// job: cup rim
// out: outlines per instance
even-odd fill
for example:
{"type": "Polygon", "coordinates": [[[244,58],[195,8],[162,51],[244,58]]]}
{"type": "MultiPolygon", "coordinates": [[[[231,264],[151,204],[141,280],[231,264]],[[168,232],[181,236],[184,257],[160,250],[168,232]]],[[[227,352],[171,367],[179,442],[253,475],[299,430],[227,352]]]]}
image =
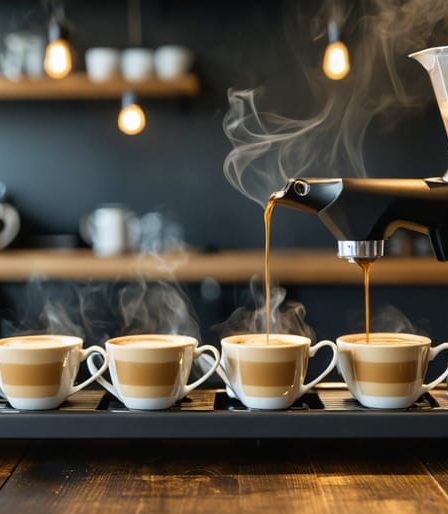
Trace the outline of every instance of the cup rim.
{"type": "MultiPolygon", "coordinates": [[[[268,346],[266,343],[252,344],[248,346],[240,343],[241,339],[258,338],[266,337],[266,333],[244,333],[225,337],[221,339],[221,345],[224,346],[226,345],[234,347],[257,348],[255,349],[262,348],[264,349],[269,348],[286,348],[285,344],[271,343],[268,346]]],[[[300,347],[300,346],[311,345],[311,340],[309,337],[293,334],[286,334],[270,333],[268,337],[282,339],[293,346],[300,347]]]]}
{"type": "Polygon", "coordinates": [[[83,346],[83,338],[76,336],[70,336],[62,334],[35,334],[33,335],[22,335],[12,336],[4,338],[0,338],[0,351],[47,351],[56,348],[71,348],[79,345],[83,346]],[[15,346],[13,347],[9,346],[5,347],[5,343],[16,340],[17,341],[27,341],[36,342],[48,340],[49,339],[57,339],[60,341],[53,347],[38,347],[34,348],[15,346]]]}
{"type": "Polygon", "coordinates": [[[181,348],[192,345],[196,347],[199,343],[197,339],[193,337],[180,334],[165,334],[144,333],[140,334],[135,334],[124,336],[120,336],[109,339],[105,342],[107,346],[125,348],[128,346],[123,342],[128,341],[137,341],[141,340],[145,341],[152,340],[162,343],[160,347],[148,348],[150,347],[128,347],[128,350],[150,350],[164,348],[163,342],[170,342],[169,348],[181,348]]]}
{"type": "Polygon", "coordinates": [[[431,345],[431,339],[425,336],[416,334],[396,332],[371,332],[370,335],[373,336],[392,337],[403,336],[406,338],[401,342],[393,343],[385,345],[383,344],[375,344],[375,342],[371,342],[367,343],[354,340],[349,340],[364,336],[365,340],[365,333],[352,333],[339,336],[336,340],[337,344],[347,345],[365,348],[401,348],[405,347],[407,342],[412,342],[412,346],[424,346],[431,345]]]}

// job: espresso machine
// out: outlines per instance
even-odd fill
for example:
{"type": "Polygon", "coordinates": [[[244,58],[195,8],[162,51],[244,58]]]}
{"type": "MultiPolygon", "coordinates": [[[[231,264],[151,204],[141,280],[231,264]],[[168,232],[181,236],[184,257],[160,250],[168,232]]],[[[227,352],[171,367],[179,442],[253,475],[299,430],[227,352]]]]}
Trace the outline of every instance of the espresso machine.
{"type": "MultiPolygon", "coordinates": [[[[338,242],[338,256],[352,261],[356,259],[375,259],[384,255],[384,243],[399,227],[427,234],[430,239],[436,258],[441,261],[448,261],[448,176],[422,179],[371,179],[341,178],[333,179],[315,178],[291,179],[283,190],[273,194],[276,203],[303,211],[316,214],[338,242]]],[[[448,133],[448,46],[427,49],[408,56],[416,59],[429,73],[444,124],[448,133]]]]}

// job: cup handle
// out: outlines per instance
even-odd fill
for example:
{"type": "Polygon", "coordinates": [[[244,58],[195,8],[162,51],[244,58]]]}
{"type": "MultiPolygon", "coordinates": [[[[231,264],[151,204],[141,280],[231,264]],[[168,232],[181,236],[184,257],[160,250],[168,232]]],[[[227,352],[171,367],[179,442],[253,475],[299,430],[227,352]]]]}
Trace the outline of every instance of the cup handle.
{"type": "Polygon", "coordinates": [[[204,345],[194,350],[194,360],[196,360],[200,355],[206,351],[211,352],[215,358],[215,359],[210,368],[203,376],[191,384],[187,385],[183,387],[178,399],[182,398],[196,388],[205,381],[215,372],[219,365],[220,359],[220,354],[218,350],[214,346],[208,345],[204,345]]]}
{"type": "Polygon", "coordinates": [[[95,364],[93,360],[94,355],[90,355],[87,360],[87,366],[89,371],[92,375],[96,376],[96,380],[104,389],[117,398],[121,401],[123,401],[115,387],[107,380],[100,374],[98,374],[99,371],[95,364]]]}
{"type": "MultiPolygon", "coordinates": [[[[432,389],[444,380],[448,375],[448,366],[443,373],[437,378],[433,381],[428,384],[423,384],[422,387],[421,394],[425,393],[432,389]]],[[[448,342],[444,342],[433,348],[430,348],[430,353],[429,360],[431,361],[441,352],[448,349],[448,342]]]]}
{"type": "Polygon", "coordinates": [[[317,384],[326,376],[333,370],[336,365],[337,361],[337,347],[335,343],[331,341],[327,340],[323,340],[315,345],[310,347],[309,352],[310,357],[312,357],[323,347],[327,346],[331,348],[333,352],[333,356],[330,363],[320,375],[316,378],[307,384],[304,384],[300,389],[297,398],[301,396],[317,384]]]}
{"type": "MultiPolygon", "coordinates": [[[[221,379],[224,383],[226,387],[226,392],[229,397],[236,399],[238,399],[238,397],[232,388],[229,380],[221,363],[219,363],[216,369],[216,373],[221,379]]],[[[201,360],[208,366],[213,366],[214,359],[208,355],[204,354],[201,356],[201,360]]],[[[200,364],[201,370],[204,367],[200,364]]]]}
{"type": "Polygon", "coordinates": [[[81,361],[83,361],[87,358],[90,360],[95,352],[101,354],[104,360],[102,366],[98,369],[92,374],[89,364],[88,367],[90,372],[92,376],[80,384],[73,386],[68,394],[71,395],[79,391],[96,380],[98,380],[108,367],[108,357],[106,351],[102,347],[94,345],[90,347],[85,350],[81,350],[82,357],[81,361]]]}
{"type": "Polygon", "coordinates": [[[79,226],[79,231],[82,239],[86,244],[92,245],[93,241],[95,238],[95,226],[93,216],[93,212],[92,214],[86,215],[81,218],[79,226]]]}
{"type": "Polygon", "coordinates": [[[5,393],[4,394],[3,385],[0,379],[0,398],[2,398],[6,400],[8,400],[5,393]]]}

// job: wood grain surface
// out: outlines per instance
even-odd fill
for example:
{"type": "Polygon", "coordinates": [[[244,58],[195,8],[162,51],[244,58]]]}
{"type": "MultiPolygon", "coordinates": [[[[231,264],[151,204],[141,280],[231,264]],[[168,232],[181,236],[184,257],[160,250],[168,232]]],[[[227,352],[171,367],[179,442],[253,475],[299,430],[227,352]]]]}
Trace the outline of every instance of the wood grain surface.
{"type": "Polygon", "coordinates": [[[444,454],[445,442],[434,442],[429,453],[422,454],[422,442],[356,442],[337,443],[329,441],[319,442],[268,441],[261,444],[250,441],[193,442],[189,441],[130,442],[102,441],[97,442],[41,441],[28,444],[4,442],[0,443],[0,512],[88,514],[105,513],[193,513],[197,514],[244,513],[252,514],[329,513],[448,513],[447,489],[448,459],[444,454]]]}
{"type": "MultiPolygon", "coordinates": [[[[94,280],[137,279],[156,280],[160,279],[190,282],[197,282],[207,277],[211,277],[223,283],[248,283],[253,276],[263,277],[264,256],[262,250],[230,250],[213,253],[188,252],[172,253],[157,257],[149,255],[125,255],[107,258],[97,257],[88,250],[7,250],[0,252],[0,281],[21,281],[37,275],[51,279],[94,280]]],[[[276,250],[272,252],[271,264],[273,280],[281,283],[302,284],[347,284],[362,285],[362,274],[357,266],[337,258],[335,251],[321,251],[276,250]]],[[[448,264],[439,262],[432,258],[386,258],[379,259],[372,269],[372,285],[448,285],[448,264]]]]}

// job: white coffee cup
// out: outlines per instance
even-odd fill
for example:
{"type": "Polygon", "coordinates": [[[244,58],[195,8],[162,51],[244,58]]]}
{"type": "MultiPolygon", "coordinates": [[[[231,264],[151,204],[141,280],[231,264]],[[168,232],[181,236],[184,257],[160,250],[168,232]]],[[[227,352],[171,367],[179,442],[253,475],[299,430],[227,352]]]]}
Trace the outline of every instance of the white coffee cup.
{"type": "Polygon", "coordinates": [[[227,387],[231,390],[231,395],[239,399],[246,407],[258,409],[286,409],[329,374],[335,366],[337,361],[337,347],[332,341],[322,341],[312,346],[309,338],[295,335],[277,334],[270,334],[268,345],[266,341],[266,334],[243,334],[224,338],[221,342],[222,348],[222,366],[219,375],[223,377],[227,387]],[[325,369],[318,377],[306,384],[303,383],[307,372],[309,358],[314,356],[319,349],[326,346],[331,347],[333,354],[332,359],[325,369]]]}
{"type": "MultiPolygon", "coordinates": [[[[218,350],[210,345],[203,345],[199,347],[196,339],[188,336],[172,335],[143,334],[114,338],[106,342],[106,347],[109,359],[109,367],[112,383],[99,376],[97,381],[108,391],[125,404],[129,409],[144,410],[159,410],[168,408],[191,392],[211,376],[219,364],[220,355],[218,350]],[[200,378],[191,384],[187,384],[193,362],[205,351],[212,353],[214,361],[209,370],[200,378]]],[[[92,358],[87,363],[91,373],[96,374],[98,370],[92,358]]]]}
{"type": "Polygon", "coordinates": [[[125,253],[137,249],[140,236],[140,220],[133,212],[121,206],[110,205],[101,207],[97,209],[89,215],[81,220],[80,225],[80,232],[83,239],[88,243],[93,245],[94,252],[99,256],[108,257],[125,253]]]}
{"type": "Polygon", "coordinates": [[[159,47],[155,52],[154,57],[155,69],[158,76],[162,79],[168,80],[173,79],[189,71],[192,65],[194,57],[193,53],[190,49],[180,46],[171,45],[159,47]]]}
{"type": "Polygon", "coordinates": [[[152,50],[144,48],[129,48],[121,52],[121,71],[124,78],[130,82],[141,82],[151,77],[154,69],[154,53],[152,50]]]}
{"type": "Polygon", "coordinates": [[[85,60],[87,73],[88,77],[91,81],[98,82],[108,81],[118,74],[120,70],[120,52],[118,49],[103,47],[89,48],[85,54],[85,60]]]}
{"type": "Polygon", "coordinates": [[[83,342],[81,338],[61,335],[35,335],[33,336],[18,336],[0,339],[0,394],[15,408],[23,410],[43,410],[56,408],[70,395],[79,391],[97,379],[107,368],[108,361],[106,351],[98,346],[92,346],[84,350],[82,348],[83,342]],[[102,354],[104,360],[103,365],[89,378],[82,383],[75,386],[74,384],[81,362],[94,353],[102,354]]]}
{"type": "Polygon", "coordinates": [[[344,335],[337,339],[338,353],[338,367],[352,395],[363,405],[367,407],[389,409],[409,407],[423,394],[429,391],[444,380],[448,375],[448,368],[436,379],[428,384],[424,384],[428,362],[434,359],[441,351],[448,350],[448,343],[443,343],[431,349],[431,339],[419,335],[399,333],[371,333],[367,344],[365,333],[344,335]]]}

